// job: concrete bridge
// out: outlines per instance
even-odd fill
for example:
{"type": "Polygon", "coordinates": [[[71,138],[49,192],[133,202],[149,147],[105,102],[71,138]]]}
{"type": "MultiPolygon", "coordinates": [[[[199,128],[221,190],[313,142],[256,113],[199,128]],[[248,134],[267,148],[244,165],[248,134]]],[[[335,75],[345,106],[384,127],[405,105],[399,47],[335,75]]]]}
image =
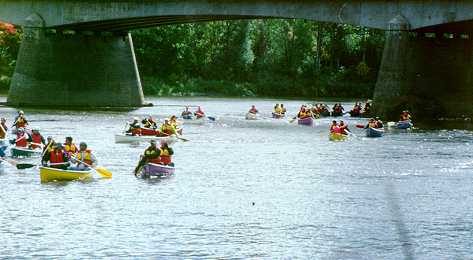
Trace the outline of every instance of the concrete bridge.
{"type": "Polygon", "coordinates": [[[338,1],[318,0],[254,0],[250,1],[230,0],[88,0],[0,0],[0,19],[23,27],[25,32],[10,90],[8,102],[13,105],[106,106],[139,106],[143,104],[143,94],[129,30],[160,25],[219,20],[267,18],[295,18],[356,25],[385,30],[387,39],[375,94],[375,107],[378,113],[388,116],[396,115],[400,109],[408,107],[418,114],[452,116],[471,116],[473,112],[473,67],[472,39],[473,1],[413,0],[398,1],[368,0],[338,1]]]}

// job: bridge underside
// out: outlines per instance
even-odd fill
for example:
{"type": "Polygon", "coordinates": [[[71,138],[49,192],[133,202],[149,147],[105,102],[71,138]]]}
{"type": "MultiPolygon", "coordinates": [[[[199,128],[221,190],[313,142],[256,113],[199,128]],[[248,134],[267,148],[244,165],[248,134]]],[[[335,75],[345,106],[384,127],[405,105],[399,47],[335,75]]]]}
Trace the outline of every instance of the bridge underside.
{"type": "Polygon", "coordinates": [[[427,28],[415,31],[386,31],[387,37],[374,97],[376,113],[391,119],[396,119],[400,111],[408,109],[419,119],[460,118],[471,118],[473,114],[473,31],[473,24],[468,22],[427,28]]]}

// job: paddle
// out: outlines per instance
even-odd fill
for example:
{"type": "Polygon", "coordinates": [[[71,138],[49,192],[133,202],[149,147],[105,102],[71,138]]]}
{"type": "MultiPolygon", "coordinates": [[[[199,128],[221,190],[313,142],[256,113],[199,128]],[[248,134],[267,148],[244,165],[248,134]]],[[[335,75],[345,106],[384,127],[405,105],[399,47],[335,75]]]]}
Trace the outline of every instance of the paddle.
{"type": "Polygon", "coordinates": [[[172,135],[163,132],[160,134],[163,134],[168,137],[174,136],[178,139],[183,141],[186,142],[190,141],[190,140],[180,137],[176,134],[170,134],[172,135]]]}
{"type": "Polygon", "coordinates": [[[94,167],[82,161],[78,160],[76,156],[70,156],[86,166],[90,168],[100,175],[104,178],[112,178],[112,172],[103,167],[94,167]]]}
{"type": "Polygon", "coordinates": [[[289,123],[293,123],[297,118],[297,116],[291,119],[289,119],[289,123]]]}
{"type": "Polygon", "coordinates": [[[0,161],[4,161],[10,164],[11,164],[11,165],[16,167],[18,163],[17,161],[10,159],[4,158],[0,158],[0,161]]]}
{"type": "Polygon", "coordinates": [[[365,127],[365,125],[357,124],[356,126],[357,128],[361,128],[364,129],[365,127]]]}
{"type": "MultiPolygon", "coordinates": [[[[41,166],[42,165],[34,164],[22,163],[18,163],[16,166],[17,169],[22,170],[20,169],[25,169],[32,168],[37,166],[41,166]]],[[[63,165],[68,164],[68,162],[65,162],[61,163],[51,163],[47,166],[63,165]]]]}
{"type": "Polygon", "coordinates": [[[216,118],[215,117],[207,116],[207,118],[211,121],[216,121],[216,118]]]}

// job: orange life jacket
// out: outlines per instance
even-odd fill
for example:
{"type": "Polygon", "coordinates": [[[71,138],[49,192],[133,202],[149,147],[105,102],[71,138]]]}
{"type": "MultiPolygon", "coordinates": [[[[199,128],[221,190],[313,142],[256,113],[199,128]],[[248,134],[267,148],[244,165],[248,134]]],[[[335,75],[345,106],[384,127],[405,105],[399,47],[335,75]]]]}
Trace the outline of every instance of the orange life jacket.
{"type": "Polygon", "coordinates": [[[61,163],[65,162],[64,154],[63,151],[51,151],[50,154],[50,163],[61,163]]]}

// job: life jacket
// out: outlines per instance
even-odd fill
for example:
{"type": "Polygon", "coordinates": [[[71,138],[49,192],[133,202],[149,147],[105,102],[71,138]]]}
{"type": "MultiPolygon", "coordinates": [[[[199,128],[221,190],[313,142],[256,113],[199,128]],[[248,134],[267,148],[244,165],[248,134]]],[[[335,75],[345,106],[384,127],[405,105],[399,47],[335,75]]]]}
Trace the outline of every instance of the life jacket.
{"type": "Polygon", "coordinates": [[[27,147],[28,143],[28,135],[25,133],[22,134],[24,135],[17,134],[16,142],[16,146],[19,147],[27,147]]]}
{"type": "Polygon", "coordinates": [[[7,128],[6,126],[2,124],[0,128],[0,139],[4,139],[6,136],[7,132],[7,128]]]}
{"type": "Polygon", "coordinates": [[[39,134],[32,134],[31,139],[32,137],[32,141],[31,148],[34,149],[38,148],[41,146],[38,144],[42,144],[42,136],[39,134]]]}
{"type": "Polygon", "coordinates": [[[158,152],[158,150],[153,150],[148,148],[148,149],[145,150],[145,155],[147,158],[149,163],[152,163],[157,164],[161,163],[160,158],[158,152]]]}
{"type": "Polygon", "coordinates": [[[167,135],[171,135],[175,133],[175,129],[174,126],[173,126],[169,124],[170,125],[163,124],[160,129],[161,132],[166,134],[167,135]]]}
{"type": "Polygon", "coordinates": [[[195,112],[195,115],[198,117],[196,118],[200,118],[206,115],[204,113],[202,110],[199,110],[195,112]]]}
{"type": "Polygon", "coordinates": [[[255,114],[259,111],[255,108],[253,109],[254,108],[250,109],[250,111],[249,112],[253,114],[255,114]]]}
{"type": "Polygon", "coordinates": [[[19,128],[23,128],[25,127],[27,123],[25,119],[23,117],[19,117],[16,122],[16,127],[19,128]]]}
{"type": "Polygon", "coordinates": [[[76,158],[77,158],[78,161],[81,161],[90,166],[93,163],[92,158],[91,150],[88,149],[84,152],[81,152],[79,151],[76,158]],[[82,159],[82,154],[84,153],[85,153],[84,159],[83,157],[82,159]]]}
{"type": "Polygon", "coordinates": [[[66,153],[70,154],[74,154],[78,152],[78,148],[75,146],[76,145],[72,143],[71,145],[65,144],[64,145],[64,149],[66,152],[66,153]]]}
{"type": "Polygon", "coordinates": [[[275,111],[276,114],[281,114],[283,111],[281,107],[277,106],[274,111],[275,111]]]}
{"type": "Polygon", "coordinates": [[[160,162],[165,165],[168,165],[172,163],[172,156],[170,154],[168,149],[166,149],[160,148],[160,162]]]}
{"type": "Polygon", "coordinates": [[[56,152],[58,151],[51,151],[50,154],[50,163],[61,163],[65,162],[64,153],[62,151],[56,152]]]}

